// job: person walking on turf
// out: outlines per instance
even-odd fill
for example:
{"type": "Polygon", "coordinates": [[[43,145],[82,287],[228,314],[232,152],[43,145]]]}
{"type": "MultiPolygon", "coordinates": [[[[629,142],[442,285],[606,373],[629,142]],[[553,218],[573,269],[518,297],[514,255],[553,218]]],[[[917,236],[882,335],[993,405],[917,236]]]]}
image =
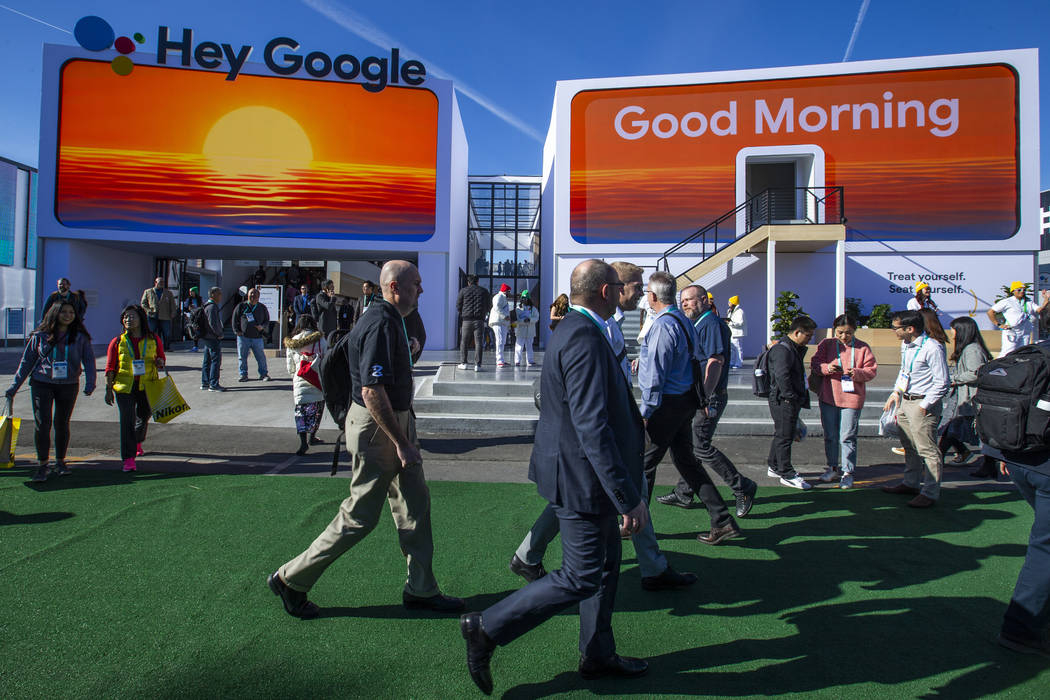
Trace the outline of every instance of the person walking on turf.
{"type": "Polygon", "coordinates": [[[541,495],[554,505],[562,533],[563,565],[482,611],[462,615],[460,627],[466,641],[468,673],[483,693],[490,694],[494,688],[489,663],[496,645],[505,646],[561,611],[580,605],[580,673],[586,680],[606,676],[631,677],[645,673],[649,665],[643,660],[617,655],[612,628],[612,615],[619,575],[621,552],[620,532],[636,534],[649,522],[642,465],[644,438],[642,419],[608,340],[606,321],[614,314],[621,282],[611,266],[593,258],[577,265],[570,278],[572,307],[549,340],[541,374],[541,407],[537,433],[550,437],[534,444],[528,473],[541,495]],[[617,515],[623,515],[623,528],[617,526],[617,515]]]}
{"type": "MultiPolygon", "coordinates": [[[[706,291],[701,285],[690,285],[681,292],[681,311],[693,323],[697,336],[697,352],[705,375],[703,379],[708,405],[697,410],[692,423],[693,453],[704,469],[714,470],[734,492],[737,517],[744,517],[751,511],[758,485],[752,480],[742,476],[728,457],[713,444],[713,437],[720,418],[728,403],[728,367],[726,361],[729,351],[730,329],[726,322],[715,315],[706,291]]],[[[681,478],[673,491],[657,499],[661,504],[692,508],[694,493],[685,480],[681,478]]]]}
{"type": "Polygon", "coordinates": [[[265,336],[269,328],[269,316],[267,307],[259,302],[260,294],[258,289],[253,287],[247,291],[247,300],[238,304],[233,312],[232,323],[236,336],[238,358],[239,382],[248,382],[248,353],[252,352],[256,361],[260,380],[270,381],[264,349],[265,336]]]}
{"type": "Polygon", "coordinates": [[[320,609],[306,595],[328,567],[370,533],[378,523],[384,500],[388,500],[408,567],[408,577],[401,597],[405,608],[457,613],[465,607],[461,599],[442,595],[432,570],[433,544],[431,525],[431,502],[423,471],[412,408],[413,386],[409,339],[403,319],[414,310],[423,291],[417,267],[404,260],[388,261],[381,270],[380,283],[383,295],[355,325],[349,336],[348,358],[352,399],[346,419],[345,440],[353,462],[349,497],[343,501],[335,518],[304,552],[286,563],[267,579],[271,591],[281,598],[287,614],[302,618],[316,617],[320,609]]]}
{"type": "MultiPolygon", "coordinates": [[[[675,589],[692,585],[698,579],[694,573],[679,573],[672,568],[659,548],[651,521],[641,531],[632,536],[641,575],[641,587],[648,592],[675,589]]],[[[529,582],[546,575],[542,562],[547,547],[559,531],[559,521],[554,504],[548,504],[536,521],[512,558],[509,569],[529,582]]],[[[628,262],[616,261],[611,264],[620,281],[617,311],[634,311],[642,294],[642,268],[628,262]]],[[[627,357],[625,340],[615,313],[606,324],[606,334],[628,387],[631,385],[631,371],[627,357]]]]}
{"type": "Polygon", "coordinates": [[[120,434],[120,449],[124,472],[137,471],[136,457],[144,454],[143,444],[152,412],[142,381],[157,381],[166,361],[163,340],[149,330],[145,312],[141,306],[129,305],[122,311],[121,320],[125,332],[111,340],[107,350],[105,403],[111,406],[116,402],[119,414],[120,434]]]}
{"type": "MultiPolygon", "coordinates": [[[[675,305],[675,280],[669,273],[655,272],[649,277],[648,288],[649,307],[655,312],[654,320],[641,345],[638,368],[638,383],[642,394],[641,412],[646,421],[646,431],[649,441],[645,454],[645,472],[648,491],[647,497],[651,498],[657,467],[670,448],[674,466],[693,492],[698,494],[710,517],[711,528],[696,535],[698,541],[713,545],[741,536],[741,532],[708,474],[694,453],[693,422],[698,406],[694,383],[701,380],[694,376],[693,362],[701,360],[698,338],[693,324],[675,305]]],[[[718,384],[718,372],[709,372],[711,387],[718,384]]]]}
{"type": "Polygon", "coordinates": [[[6,415],[11,415],[13,399],[25,380],[29,380],[35,429],[34,438],[38,462],[32,481],[41,482],[48,478],[52,427],[54,428],[56,465],[51,472],[57,475],[68,475],[70,470],[66,462],[66,455],[70,437],[70,421],[77,397],[81,372],[85,375],[84,394],[89,397],[96,387],[96,364],[90,336],[84,327],[75,305],[70,301],[62,301],[52,305],[45,314],[43,320],[30,336],[10,386],[6,391],[7,403],[6,415]]]}
{"type": "Polygon", "coordinates": [[[797,434],[800,409],[810,407],[809,391],[806,382],[804,363],[807,346],[815,331],[816,323],[807,316],[799,316],[792,320],[787,335],[769,349],[768,362],[771,388],[768,403],[774,426],[774,432],[767,461],[769,477],[779,479],[781,484],[803,490],[813,487],[797,473],[792,464],[791,458],[792,444],[797,434]]]}
{"type": "Polygon", "coordinates": [[[917,311],[901,311],[894,314],[891,321],[892,327],[901,342],[901,366],[893,390],[884,407],[884,411],[895,410],[905,454],[905,470],[902,482],[893,486],[885,486],[881,489],[887,493],[915,496],[907,505],[916,508],[927,508],[933,506],[939,497],[943,466],[936,433],[942,410],[941,400],[946,395],[950,385],[945,348],[926,334],[923,316],[917,311]]]}
{"type": "Polygon", "coordinates": [[[474,372],[480,372],[481,368],[485,338],[485,320],[490,298],[488,290],[479,286],[477,275],[467,275],[467,286],[460,290],[457,296],[456,311],[460,319],[460,352],[458,369],[467,370],[467,351],[472,340],[474,344],[474,372]]]}

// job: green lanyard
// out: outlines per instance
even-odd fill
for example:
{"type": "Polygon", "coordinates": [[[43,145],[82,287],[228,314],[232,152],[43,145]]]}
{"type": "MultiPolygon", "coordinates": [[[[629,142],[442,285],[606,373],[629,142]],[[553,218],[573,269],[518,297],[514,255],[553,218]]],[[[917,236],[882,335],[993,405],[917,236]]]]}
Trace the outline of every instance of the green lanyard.
{"type": "Polygon", "coordinates": [[[410,364],[410,368],[414,368],[414,363],[412,359],[411,343],[409,337],[407,333],[407,328],[404,321],[404,317],[398,315],[401,321],[408,351],[410,364]]]}
{"type": "MultiPolygon", "coordinates": [[[[63,343],[64,349],[64,362],[68,363],[68,336],[67,336],[63,343]]],[[[51,356],[52,362],[57,361],[57,344],[52,347],[51,356]]]]}
{"type": "MultiPolygon", "coordinates": [[[[923,346],[928,338],[928,336],[924,334],[923,339],[919,346],[916,350],[911,359],[907,374],[909,378],[913,369],[915,361],[923,346]]],[[[906,354],[906,347],[902,351],[902,370],[906,354]]]]}
{"type": "MultiPolygon", "coordinates": [[[[855,368],[855,341],[856,340],[852,341],[850,346],[851,350],[851,368],[855,368]]],[[[843,366],[841,351],[839,349],[840,342],[836,340],[836,346],[840,367],[844,369],[843,366]]],[[[916,351],[916,356],[918,353],[916,351]]],[[[914,357],[913,362],[914,364],[914,357]]]]}
{"type": "Polygon", "coordinates": [[[602,331],[603,335],[607,333],[608,326],[601,321],[588,310],[584,307],[570,304],[570,308],[582,314],[589,319],[602,331]]]}
{"type": "MultiPolygon", "coordinates": [[[[133,359],[145,359],[143,358],[137,357],[132,343],[129,336],[125,332],[124,336],[126,345],[127,345],[129,353],[133,359]]],[[[145,341],[145,336],[146,335],[142,336],[143,344],[145,341]]],[[[143,349],[144,351],[144,344],[143,349]]]]}
{"type": "Polygon", "coordinates": [[[696,322],[694,322],[694,326],[695,328],[699,326],[699,325],[703,320],[706,316],[712,313],[711,310],[708,310],[698,318],[696,322]]]}

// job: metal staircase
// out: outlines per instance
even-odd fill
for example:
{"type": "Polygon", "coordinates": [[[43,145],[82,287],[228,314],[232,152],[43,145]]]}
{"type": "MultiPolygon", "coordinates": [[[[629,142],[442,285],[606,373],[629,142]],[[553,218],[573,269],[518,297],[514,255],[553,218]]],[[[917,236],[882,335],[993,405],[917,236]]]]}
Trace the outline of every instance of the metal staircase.
{"type": "Polygon", "coordinates": [[[749,198],[735,208],[720,216],[667,250],[657,262],[658,268],[670,273],[671,258],[675,256],[701,260],[676,275],[678,289],[682,289],[736,256],[750,251],[768,240],[784,241],[788,249],[805,250],[814,249],[845,238],[844,194],[841,186],[826,187],[771,188],[749,198]]]}

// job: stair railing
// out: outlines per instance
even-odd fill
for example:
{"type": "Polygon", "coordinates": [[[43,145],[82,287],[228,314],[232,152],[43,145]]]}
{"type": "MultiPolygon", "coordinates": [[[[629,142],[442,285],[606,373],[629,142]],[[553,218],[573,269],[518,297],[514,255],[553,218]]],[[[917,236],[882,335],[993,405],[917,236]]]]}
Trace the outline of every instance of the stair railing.
{"type": "Polygon", "coordinates": [[[714,255],[738,239],[765,225],[774,224],[841,224],[847,222],[844,213],[844,192],[842,186],[829,187],[770,188],[748,198],[741,204],[710,222],[664,252],[657,264],[657,268],[669,273],[669,259],[690,244],[699,243],[701,262],[714,255]],[[740,212],[744,214],[744,232],[736,232],[736,220],[740,212]],[[720,242],[719,233],[724,233],[727,227],[733,232],[732,238],[726,238],[720,242]],[[708,252],[709,238],[713,248],[708,252]]]}

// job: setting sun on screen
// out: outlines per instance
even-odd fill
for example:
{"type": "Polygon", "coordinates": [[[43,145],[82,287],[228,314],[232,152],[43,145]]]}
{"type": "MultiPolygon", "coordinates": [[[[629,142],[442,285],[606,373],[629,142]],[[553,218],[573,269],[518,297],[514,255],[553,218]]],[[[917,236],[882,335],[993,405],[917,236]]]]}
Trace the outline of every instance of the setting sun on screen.
{"type": "Polygon", "coordinates": [[[247,106],[230,111],[215,122],[204,141],[202,152],[213,169],[225,175],[276,176],[291,170],[307,168],[313,159],[313,149],[307,134],[298,122],[280,110],[263,106],[247,106]]]}

